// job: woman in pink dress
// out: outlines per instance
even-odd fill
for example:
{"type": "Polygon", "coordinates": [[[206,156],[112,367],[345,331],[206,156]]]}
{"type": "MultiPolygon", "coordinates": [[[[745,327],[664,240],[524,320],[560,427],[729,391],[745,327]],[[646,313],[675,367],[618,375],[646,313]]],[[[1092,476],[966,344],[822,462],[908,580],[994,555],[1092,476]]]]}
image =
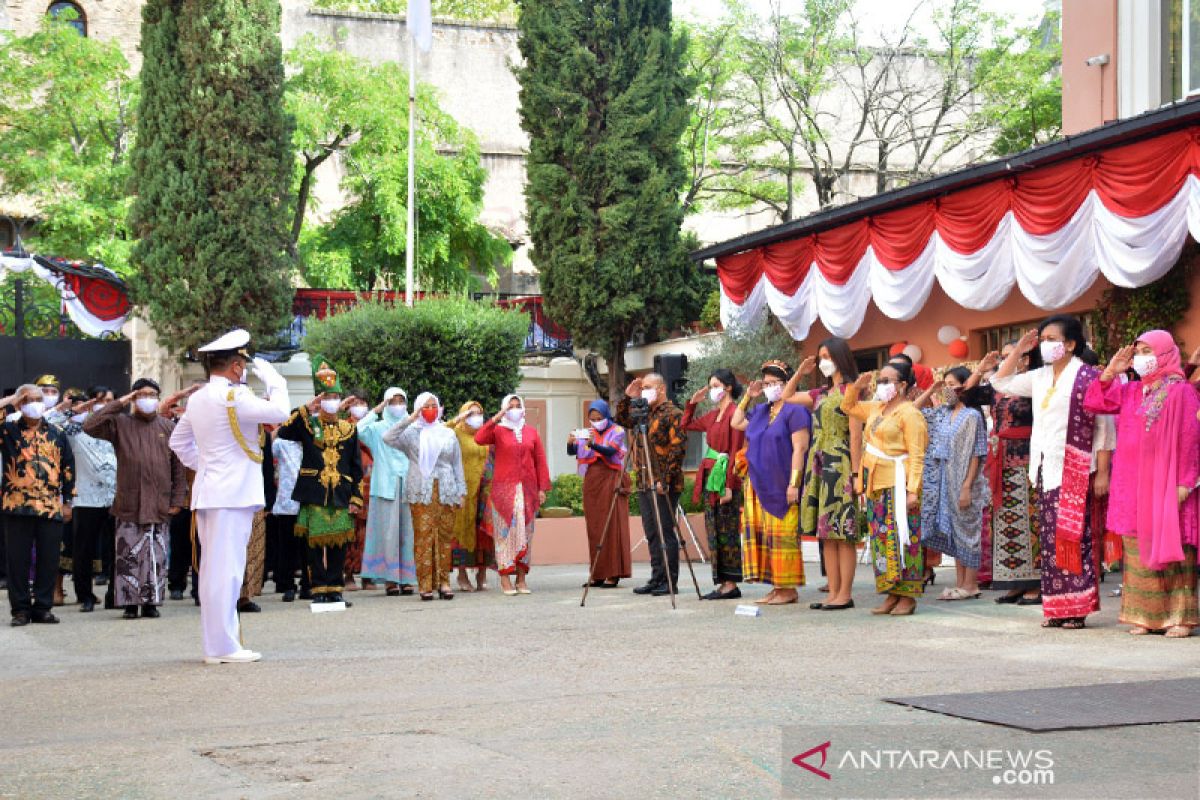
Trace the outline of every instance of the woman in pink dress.
{"type": "Polygon", "coordinates": [[[1156,329],[1140,336],[1134,345],[1119,350],[1097,381],[1090,384],[1085,395],[1085,407],[1096,414],[1119,414],[1107,527],[1123,537],[1124,563],[1120,621],[1132,626],[1129,633],[1136,635],[1164,631],[1171,638],[1187,638],[1200,621],[1196,590],[1198,525],[1196,485],[1200,463],[1200,395],[1184,380],[1179,351],[1170,333],[1156,329]],[[1135,380],[1123,380],[1131,367],[1139,378],[1135,380]]]}

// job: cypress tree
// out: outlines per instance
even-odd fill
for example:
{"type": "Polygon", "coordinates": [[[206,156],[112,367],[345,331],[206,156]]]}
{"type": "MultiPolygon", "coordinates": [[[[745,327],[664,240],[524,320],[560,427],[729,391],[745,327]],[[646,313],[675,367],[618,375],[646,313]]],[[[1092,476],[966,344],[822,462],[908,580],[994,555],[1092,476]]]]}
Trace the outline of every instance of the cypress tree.
{"type": "Polygon", "coordinates": [[[289,122],[283,110],[283,71],[279,0],[148,0],[142,11],[142,102],[133,157],[133,188],[137,196],[130,217],[139,241],[133,253],[135,298],[163,343],[177,351],[187,350],[231,328],[246,327],[257,337],[270,337],[286,324],[292,294],[286,207],[292,162],[289,122]]]}
{"type": "Polygon", "coordinates": [[[671,0],[522,0],[519,21],[519,47],[525,63],[518,69],[522,127],[531,135],[526,193],[529,228],[548,315],[571,331],[577,345],[595,350],[608,360],[610,400],[620,397],[625,385],[625,346],[638,332],[653,336],[696,318],[702,305],[703,280],[689,260],[679,231],[683,217],[679,194],[685,178],[679,141],[688,119],[687,103],[692,87],[681,69],[687,42],[671,33],[671,0]]]}

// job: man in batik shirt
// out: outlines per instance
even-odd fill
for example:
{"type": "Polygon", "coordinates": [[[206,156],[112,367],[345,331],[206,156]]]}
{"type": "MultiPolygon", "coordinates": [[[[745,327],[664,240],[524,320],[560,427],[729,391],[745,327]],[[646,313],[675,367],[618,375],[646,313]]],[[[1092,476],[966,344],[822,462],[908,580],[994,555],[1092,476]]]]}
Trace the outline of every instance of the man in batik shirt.
{"type": "Polygon", "coordinates": [[[3,469],[0,485],[0,512],[2,516],[9,581],[7,586],[13,627],[31,623],[58,623],[58,619],[52,612],[64,523],[70,523],[75,492],[73,454],[65,434],[44,420],[46,410],[42,388],[28,383],[19,388],[14,395],[0,399],[0,412],[16,407],[19,419],[5,421],[0,429],[0,453],[3,469]],[[32,596],[27,578],[33,566],[34,582],[32,596]],[[36,563],[30,564],[36,547],[36,563]]]}

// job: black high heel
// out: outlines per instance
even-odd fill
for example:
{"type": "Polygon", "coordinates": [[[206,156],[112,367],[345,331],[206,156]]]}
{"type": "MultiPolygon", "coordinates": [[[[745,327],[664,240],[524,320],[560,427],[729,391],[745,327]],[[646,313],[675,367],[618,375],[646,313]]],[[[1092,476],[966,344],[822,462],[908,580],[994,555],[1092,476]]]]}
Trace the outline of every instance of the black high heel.
{"type": "Polygon", "coordinates": [[[455,596],[454,591],[449,591],[438,589],[438,597],[443,600],[453,600],[455,596]]]}
{"type": "Polygon", "coordinates": [[[434,599],[434,595],[431,593],[421,593],[420,596],[422,601],[431,601],[434,599]]]}
{"type": "Polygon", "coordinates": [[[924,585],[928,586],[936,583],[936,573],[932,568],[928,570],[924,579],[924,585]]]}

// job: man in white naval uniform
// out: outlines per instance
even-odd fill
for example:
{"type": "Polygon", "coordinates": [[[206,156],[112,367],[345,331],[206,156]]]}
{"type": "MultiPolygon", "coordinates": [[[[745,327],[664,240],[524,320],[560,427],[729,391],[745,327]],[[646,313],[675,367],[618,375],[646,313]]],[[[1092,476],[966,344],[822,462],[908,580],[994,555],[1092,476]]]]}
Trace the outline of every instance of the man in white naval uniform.
{"type": "Polygon", "coordinates": [[[200,348],[210,380],[193,394],[170,439],[170,446],[184,465],[196,472],[191,499],[201,546],[199,593],[205,663],[242,663],[260,660],[261,655],[242,647],[237,606],[244,575],[254,515],[265,504],[258,425],[283,423],[291,415],[286,380],[262,358],[253,359],[254,373],[267,387],[266,399],[259,398],[244,384],[251,361],[248,332],[238,329],[200,348]]]}

